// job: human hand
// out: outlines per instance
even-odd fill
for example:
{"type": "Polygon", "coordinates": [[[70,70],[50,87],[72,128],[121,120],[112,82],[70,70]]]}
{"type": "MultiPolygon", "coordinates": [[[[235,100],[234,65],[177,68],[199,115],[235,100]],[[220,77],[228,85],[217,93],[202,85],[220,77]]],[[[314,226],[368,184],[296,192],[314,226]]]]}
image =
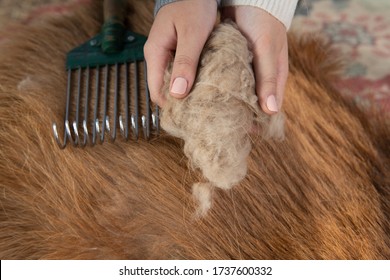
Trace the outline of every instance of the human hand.
{"type": "Polygon", "coordinates": [[[258,96],[260,105],[263,111],[268,114],[272,114],[279,111],[283,100],[284,92],[288,74],[288,50],[286,29],[284,25],[273,16],[260,8],[248,6],[230,6],[222,9],[222,19],[230,18],[236,22],[240,30],[247,39],[249,44],[249,47],[253,54],[253,64],[256,83],[256,92],[258,96]]]}
{"type": "Polygon", "coordinates": [[[174,53],[174,59],[170,87],[171,95],[177,98],[183,98],[188,94],[193,85],[197,69],[199,58],[205,43],[209,36],[215,24],[217,15],[217,1],[203,0],[189,0],[185,1],[179,1],[163,6],[157,14],[144,49],[145,59],[147,63],[147,68],[148,84],[150,92],[151,100],[159,105],[160,107],[164,105],[165,99],[161,92],[163,81],[165,71],[174,53]]]}

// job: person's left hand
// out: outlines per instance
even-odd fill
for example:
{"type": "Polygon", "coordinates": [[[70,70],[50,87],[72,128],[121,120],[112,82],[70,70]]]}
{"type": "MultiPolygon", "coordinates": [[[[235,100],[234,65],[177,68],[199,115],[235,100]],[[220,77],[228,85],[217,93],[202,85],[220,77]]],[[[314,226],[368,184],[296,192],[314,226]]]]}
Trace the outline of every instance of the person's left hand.
{"type": "Polygon", "coordinates": [[[288,55],[287,34],[285,26],[273,16],[260,8],[248,6],[230,6],[222,9],[222,18],[230,18],[237,23],[238,27],[248,41],[249,47],[253,54],[253,64],[256,83],[256,92],[258,96],[260,105],[263,111],[268,114],[273,114],[280,110],[282,104],[288,73],[288,55]]]}

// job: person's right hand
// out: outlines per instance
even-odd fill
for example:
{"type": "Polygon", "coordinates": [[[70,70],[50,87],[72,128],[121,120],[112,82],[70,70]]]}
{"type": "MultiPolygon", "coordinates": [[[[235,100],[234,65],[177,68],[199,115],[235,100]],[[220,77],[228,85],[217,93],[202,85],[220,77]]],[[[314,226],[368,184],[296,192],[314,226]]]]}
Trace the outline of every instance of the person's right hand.
{"type": "Polygon", "coordinates": [[[188,0],[186,1],[180,1],[165,5],[158,11],[147,41],[144,48],[145,59],[147,63],[147,76],[151,99],[161,107],[164,105],[165,99],[161,91],[163,84],[164,73],[174,53],[174,58],[171,81],[170,82],[170,94],[178,99],[187,96],[194,83],[198,65],[199,58],[205,43],[209,36],[214,26],[217,16],[217,1],[203,0],[188,0]]]}

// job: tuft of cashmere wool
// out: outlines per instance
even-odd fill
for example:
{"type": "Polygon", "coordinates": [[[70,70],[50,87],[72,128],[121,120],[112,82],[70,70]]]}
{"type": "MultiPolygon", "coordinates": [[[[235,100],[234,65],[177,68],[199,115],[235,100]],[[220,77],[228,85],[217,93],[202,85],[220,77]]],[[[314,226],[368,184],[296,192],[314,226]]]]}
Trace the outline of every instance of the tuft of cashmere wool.
{"type": "Polygon", "coordinates": [[[211,183],[194,183],[192,187],[192,194],[198,204],[198,206],[197,210],[195,214],[195,217],[201,217],[205,215],[211,207],[211,199],[213,187],[211,183]]]}
{"type": "Polygon", "coordinates": [[[252,56],[245,38],[236,27],[232,21],[219,24],[211,34],[200,57],[197,78],[189,95],[183,99],[177,99],[169,96],[170,69],[165,76],[165,84],[163,91],[167,100],[161,114],[161,127],[170,134],[184,140],[184,151],[193,168],[199,168],[210,183],[200,183],[193,186],[193,193],[200,205],[200,212],[205,213],[210,207],[210,193],[206,191],[207,195],[199,195],[199,190],[212,186],[224,189],[229,189],[240,182],[247,174],[247,158],[251,150],[251,137],[250,132],[261,131],[266,138],[283,138],[283,115],[280,113],[274,116],[270,117],[261,111],[255,91],[255,80],[251,64],[252,56]]]}

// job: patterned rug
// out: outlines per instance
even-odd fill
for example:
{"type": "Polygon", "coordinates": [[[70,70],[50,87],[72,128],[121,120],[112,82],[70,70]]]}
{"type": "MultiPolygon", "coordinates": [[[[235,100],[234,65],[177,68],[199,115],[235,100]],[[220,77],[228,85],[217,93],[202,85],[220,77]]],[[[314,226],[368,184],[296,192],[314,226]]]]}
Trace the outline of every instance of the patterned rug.
{"type": "Polygon", "coordinates": [[[386,0],[313,0],[300,2],[292,26],[292,30],[298,33],[313,33],[324,37],[341,55],[345,63],[344,72],[336,84],[345,98],[354,102],[362,108],[367,110],[372,109],[379,109],[386,117],[390,117],[390,1],[386,0]]]}
{"type": "MultiPolygon", "coordinates": [[[[345,61],[344,73],[335,83],[345,98],[357,104],[363,109],[367,110],[378,109],[390,118],[390,0],[302,0],[299,4],[291,29],[299,34],[310,33],[322,36],[331,43],[345,61]]],[[[46,16],[53,16],[70,12],[77,6],[89,4],[92,0],[38,0],[26,1],[0,0],[0,28],[7,26],[11,28],[17,28],[17,24],[29,24],[46,16]]]]}

